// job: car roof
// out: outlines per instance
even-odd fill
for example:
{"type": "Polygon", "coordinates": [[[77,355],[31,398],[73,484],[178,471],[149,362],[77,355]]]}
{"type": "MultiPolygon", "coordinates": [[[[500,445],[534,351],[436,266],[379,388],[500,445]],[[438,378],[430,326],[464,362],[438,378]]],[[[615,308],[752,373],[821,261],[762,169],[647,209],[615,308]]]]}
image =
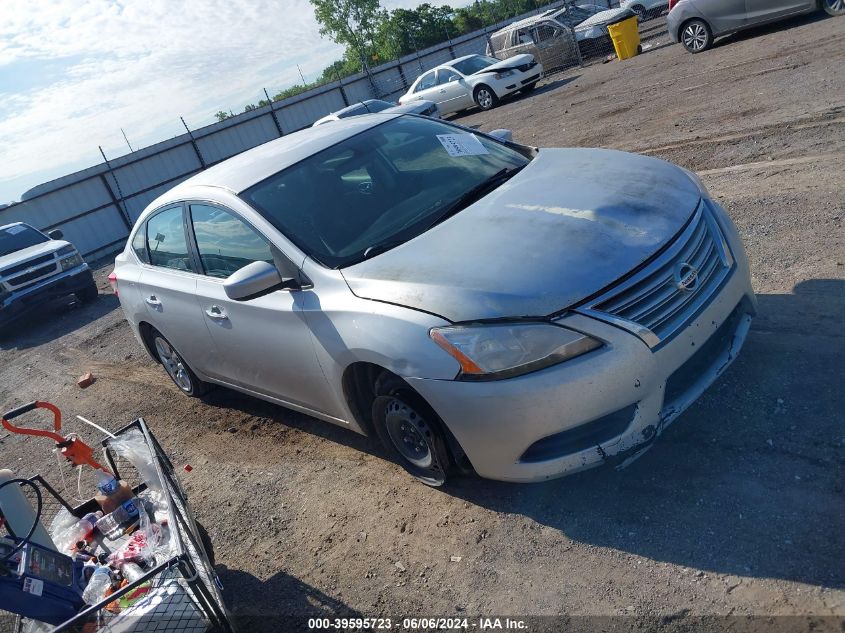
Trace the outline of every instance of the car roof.
{"type": "Polygon", "coordinates": [[[339,119],[332,124],[306,128],[286,135],[253,148],[206,169],[176,186],[157,200],[162,202],[180,197],[183,190],[199,186],[207,186],[223,188],[237,194],[280,171],[355,135],[401,115],[374,113],[364,117],[354,117],[339,119]]]}
{"type": "Polygon", "coordinates": [[[29,225],[19,221],[18,222],[14,222],[4,225],[0,225],[0,230],[4,230],[10,228],[14,226],[21,225],[29,226],[29,225]]]}
{"type": "Polygon", "coordinates": [[[462,61],[475,57],[479,57],[482,55],[474,54],[470,54],[453,59],[443,63],[420,74],[420,76],[444,67],[451,67],[455,64],[462,61]]]}
{"type": "Polygon", "coordinates": [[[561,8],[548,10],[540,14],[528,17],[508,25],[491,34],[491,35],[495,35],[534,24],[535,23],[549,17],[553,14],[559,12],[561,8]]]}

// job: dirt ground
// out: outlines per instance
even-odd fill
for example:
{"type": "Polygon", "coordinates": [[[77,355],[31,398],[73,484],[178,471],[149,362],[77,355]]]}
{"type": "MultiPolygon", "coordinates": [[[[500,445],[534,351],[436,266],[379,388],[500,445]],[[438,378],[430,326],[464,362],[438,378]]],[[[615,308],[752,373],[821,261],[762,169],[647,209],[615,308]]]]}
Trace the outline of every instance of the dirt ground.
{"type": "MultiPolygon", "coordinates": [[[[194,509],[211,536],[228,603],[245,632],[303,629],[310,616],[626,615],[625,625],[636,629],[653,616],[678,624],[680,615],[803,615],[839,630],[845,614],[845,373],[845,339],[840,322],[845,311],[845,73],[844,20],[816,15],[727,39],[705,54],[689,55],[656,30],[648,51],[632,60],[595,65],[551,78],[533,94],[458,120],[463,124],[512,129],[517,141],[544,146],[603,146],[651,154],[696,170],[736,221],[750,256],[760,311],[740,359],[644,456],[625,471],[599,469],[541,485],[510,485],[466,477],[439,491],[416,483],[383,456],[375,441],[222,388],[201,401],[184,398],[136,343],[105,280],[109,267],[99,269],[101,295],[94,304],[31,318],[4,336],[0,352],[0,407],[7,408],[40,397],[112,429],[143,415],[177,464],[191,463],[195,470],[182,475],[194,509]],[[77,376],[93,370],[98,382],[83,391],[75,386],[77,376]]],[[[24,476],[39,472],[58,482],[57,466],[47,443],[5,435],[0,438],[1,461],[24,476]]],[[[92,432],[70,419],[66,426],[94,440],[92,432]]],[[[814,623],[799,618],[802,630],[814,623]]]]}

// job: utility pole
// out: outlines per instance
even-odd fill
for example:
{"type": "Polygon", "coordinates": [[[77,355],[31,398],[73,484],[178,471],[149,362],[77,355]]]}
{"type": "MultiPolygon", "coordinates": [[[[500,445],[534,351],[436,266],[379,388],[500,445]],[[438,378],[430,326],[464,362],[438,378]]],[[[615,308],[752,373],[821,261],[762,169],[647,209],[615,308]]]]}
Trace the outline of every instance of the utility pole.
{"type": "Polygon", "coordinates": [[[298,70],[301,78],[302,80],[303,86],[307,86],[307,84],[304,78],[304,76],[299,65],[297,63],[296,65],[298,70]]]}

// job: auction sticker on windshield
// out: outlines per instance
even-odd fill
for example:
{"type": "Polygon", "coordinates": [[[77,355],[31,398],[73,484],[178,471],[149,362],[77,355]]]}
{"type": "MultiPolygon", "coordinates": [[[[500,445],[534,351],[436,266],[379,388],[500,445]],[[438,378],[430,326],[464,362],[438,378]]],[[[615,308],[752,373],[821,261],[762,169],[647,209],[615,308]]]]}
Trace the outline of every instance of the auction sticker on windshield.
{"type": "Polygon", "coordinates": [[[15,226],[8,227],[5,232],[11,235],[15,235],[24,231],[26,227],[22,225],[13,225],[15,226]]]}
{"type": "Polygon", "coordinates": [[[474,134],[441,134],[436,136],[451,157],[479,155],[484,155],[490,153],[478,139],[474,134]]]}

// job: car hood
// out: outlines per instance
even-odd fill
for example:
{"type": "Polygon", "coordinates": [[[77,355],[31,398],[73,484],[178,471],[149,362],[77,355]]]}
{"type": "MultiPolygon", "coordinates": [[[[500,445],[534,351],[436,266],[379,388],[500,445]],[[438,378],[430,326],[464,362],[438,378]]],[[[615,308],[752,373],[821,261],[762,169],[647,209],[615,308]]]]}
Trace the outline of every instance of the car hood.
{"type": "Polygon", "coordinates": [[[0,258],[0,276],[4,270],[13,266],[25,263],[40,256],[52,253],[69,244],[68,242],[61,240],[50,240],[6,255],[0,258]]]}
{"type": "Polygon", "coordinates": [[[662,160],[610,150],[594,149],[543,149],[529,165],[493,192],[427,232],[387,252],[342,270],[351,291],[359,297],[397,304],[439,315],[453,322],[514,317],[547,316],[567,308],[610,285],[655,254],[681,230],[700,201],[700,190],[681,169],[662,160]]]}
{"type": "Polygon", "coordinates": [[[519,54],[486,67],[469,76],[478,76],[489,73],[507,69],[515,68],[524,64],[530,63],[534,61],[534,57],[529,54],[519,54]]]}

